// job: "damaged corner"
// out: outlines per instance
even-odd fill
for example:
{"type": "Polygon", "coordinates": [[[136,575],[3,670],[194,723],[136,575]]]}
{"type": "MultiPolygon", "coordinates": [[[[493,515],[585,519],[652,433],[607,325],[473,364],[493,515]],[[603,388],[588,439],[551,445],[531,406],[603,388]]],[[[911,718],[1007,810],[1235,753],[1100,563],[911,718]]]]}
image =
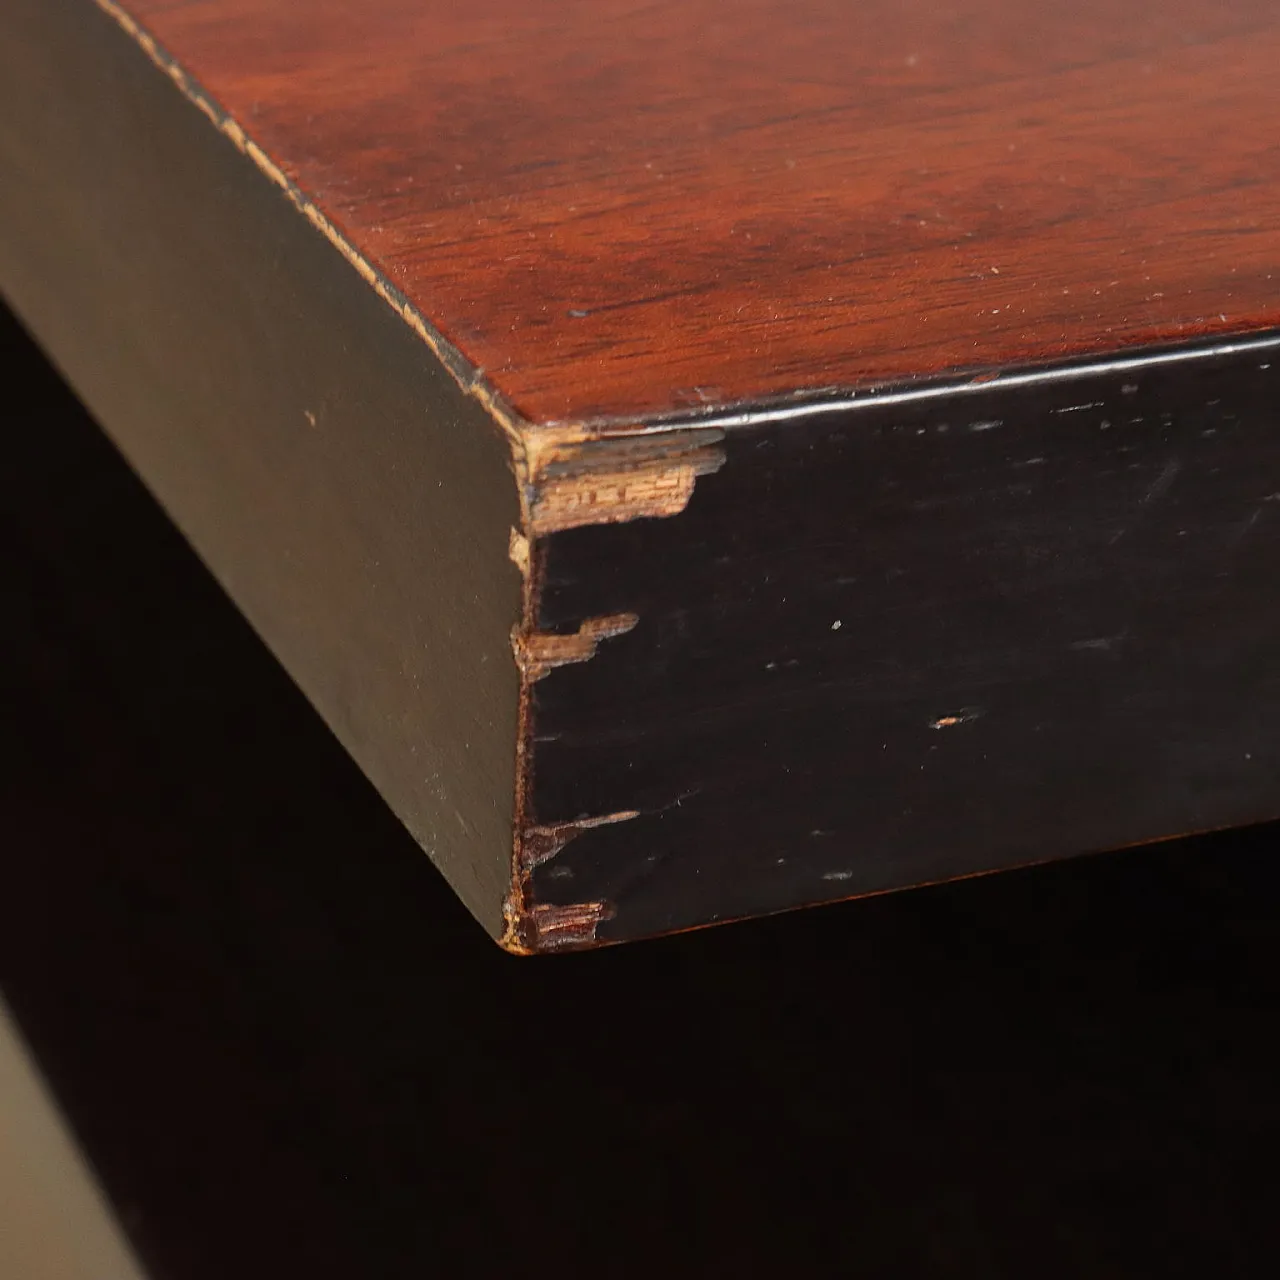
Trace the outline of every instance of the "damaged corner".
{"type": "Polygon", "coordinates": [[[586,949],[597,945],[598,926],[615,914],[611,903],[600,901],[559,906],[547,904],[516,906],[514,892],[506,907],[506,928],[498,944],[510,954],[525,956],[549,954],[553,952],[586,949]]]}
{"type": "Polygon", "coordinates": [[[689,504],[698,478],[718,471],[724,462],[722,429],[689,427],[594,438],[582,430],[550,427],[531,434],[525,443],[523,487],[527,529],[532,537],[590,525],[618,523],[644,518],[664,518],[680,514],[689,504]]]}
{"type": "Polygon", "coordinates": [[[606,902],[590,902],[567,906],[535,905],[527,914],[526,927],[534,950],[540,953],[589,947],[597,942],[597,930],[600,924],[614,914],[613,906],[606,902]]]}
{"type": "Polygon", "coordinates": [[[528,828],[524,833],[521,851],[521,870],[526,874],[554,858],[575,838],[587,830],[632,820],[640,816],[640,810],[627,810],[543,827],[536,826],[528,828]]]}
{"type": "Polygon", "coordinates": [[[586,619],[575,632],[565,634],[523,630],[519,628],[513,633],[512,646],[517,664],[524,678],[531,683],[540,680],[557,667],[586,661],[594,657],[600,644],[604,640],[625,634],[633,629],[639,620],[635,613],[621,613],[586,619]]]}
{"type": "Polygon", "coordinates": [[[588,947],[597,943],[597,927],[615,914],[613,905],[605,900],[567,905],[537,904],[529,902],[530,880],[534,869],[553,859],[575,838],[590,829],[631,820],[640,816],[639,811],[628,810],[549,826],[530,826],[517,831],[513,888],[505,909],[506,929],[500,943],[505,949],[517,954],[531,954],[588,947]]]}
{"type": "Polygon", "coordinates": [[[513,656],[520,675],[515,818],[510,892],[504,905],[504,929],[498,943],[511,954],[528,955],[588,948],[598,944],[597,929],[615,914],[614,904],[603,900],[561,906],[531,901],[532,870],[552,859],[586,830],[639,817],[638,811],[629,810],[552,825],[537,825],[533,815],[535,685],[559,668],[594,659],[605,641],[627,634],[641,623],[637,613],[623,612],[585,618],[573,633],[544,632],[537,627],[548,536],[572,529],[679,515],[688,506],[698,478],[717,472],[725,461],[722,430],[692,427],[602,435],[583,427],[524,427],[514,445],[514,467],[521,500],[522,528],[511,530],[507,553],[523,579],[521,618],[511,636],[513,656]]]}

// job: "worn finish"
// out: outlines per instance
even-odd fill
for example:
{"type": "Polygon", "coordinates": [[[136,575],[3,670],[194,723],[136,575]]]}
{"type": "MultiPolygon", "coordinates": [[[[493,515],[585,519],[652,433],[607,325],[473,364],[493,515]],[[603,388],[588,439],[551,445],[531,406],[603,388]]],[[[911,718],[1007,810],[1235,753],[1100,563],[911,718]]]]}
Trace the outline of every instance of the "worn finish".
{"type": "Polygon", "coordinates": [[[663,0],[567,0],[532,6],[520,0],[369,0],[112,0],[144,26],[520,415],[533,422],[648,416],[716,402],[749,400],[1261,327],[1280,322],[1280,15],[1271,0],[1087,0],[1061,7],[1014,0],[663,0]]]}
{"type": "Polygon", "coordinates": [[[1280,493],[1273,360],[1280,317],[1280,20],[1271,4],[1087,0],[1060,15],[1002,0],[629,5],[421,0],[12,0],[0,15],[0,224],[0,284],[344,742],[489,930],[514,952],[573,948],[1271,815],[1280,687],[1273,498],[1280,493]]]}
{"type": "Polygon", "coordinates": [[[944,399],[893,404],[729,433],[726,464],[678,521],[650,521],[558,533],[546,543],[539,623],[552,632],[627,604],[640,620],[596,662],[554,670],[534,686],[534,821],[552,828],[580,815],[628,813],[632,820],[579,828],[531,861],[529,899],[536,904],[609,903],[597,936],[622,938],[1280,815],[1280,580],[1280,343],[1271,350],[944,399]]]}

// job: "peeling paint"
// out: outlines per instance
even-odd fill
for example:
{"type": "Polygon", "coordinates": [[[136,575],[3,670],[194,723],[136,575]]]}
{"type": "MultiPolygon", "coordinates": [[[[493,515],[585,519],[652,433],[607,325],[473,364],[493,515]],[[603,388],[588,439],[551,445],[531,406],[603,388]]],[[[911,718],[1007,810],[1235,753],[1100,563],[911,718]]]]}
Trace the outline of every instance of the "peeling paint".
{"type": "Polygon", "coordinates": [[[512,634],[512,646],[518,666],[528,683],[536,682],[557,667],[587,661],[594,656],[601,641],[624,634],[634,629],[639,620],[635,613],[622,613],[586,619],[576,632],[565,634],[541,632],[526,632],[518,627],[512,634]]]}
{"type": "Polygon", "coordinates": [[[627,810],[614,813],[554,825],[527,828],[521,843],[521,869],[526,873],[556,856],[572,840],[586,830],[632,820],[640,816],[639,810],[627,810]]]}
{"type": "Polygon", "coordinates": [[[719,471],[725,460],[719,430],[691,429],[661,434],[590,439],[577,432],[561,429],[538,432],[527,451],[524,496],[527,527],[534,537],[586,525],[627,522],[632,519],[670,517],[683,511],[691,498],[697,478],[719,471]]]}
{"type": "Polygon", "coordinates": [[[604,902],[589,902],[565,906],[538,905],[524,917],[530,950],[543,952],[584,947],[595,943],[598,926],[614,914],[611,904],[604,902]]]}
{"type": "Polygon", "coordinates": [[[607,472],[551,481],[538,490],[531,508],[531,522],[535,533],[544,534],[592,524],[619,523],[639,518],[675,516],[685,509],[692,495],[697,477],[717,468],[701,463],[670,466],[650,465],[625,472],[607,472]]]}
{"type": "Polygon", "coordinates": [[[943,716],[931,722],[929,727],[935,730],[941,730],[962,725],[979,719],[984,713],[983,708],[973,707],[966,707],[954,713],[943,716]]]}
{"type": "Polygon", "coordinates": [[[519,570],[523,578],[528,579],[532,568],[531,548],[529,539],[517,529],[512,527],[509,534],[508,555],[510,560],[519,570]]]}
{"type": "Polygon", "coordinates": [[[510,953],[524,955],[589,946],[595,943],[597,926],[614,915],[613,904],[603,900],[569,905],[533,904],[528,900],[531,871],[555,857],[574,839],[586,830],[631,820],[640,816],[639,811],[629,810],[547,826],[532,826],[518,833],[512,889],[504,906],[505,930],[499,944],[510,953]]]}

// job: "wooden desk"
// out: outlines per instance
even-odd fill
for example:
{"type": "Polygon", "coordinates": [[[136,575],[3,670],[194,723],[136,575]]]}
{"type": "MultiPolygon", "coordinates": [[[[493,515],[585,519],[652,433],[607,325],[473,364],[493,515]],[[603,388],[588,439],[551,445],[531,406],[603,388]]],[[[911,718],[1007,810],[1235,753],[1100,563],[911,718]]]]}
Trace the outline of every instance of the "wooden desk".
{"type": "Polygon", "coordinates": [[[514,952],[587,946],[1275,815],[1280,604],[1274,565],[1280,531],[1280,149],[1280,20],[1263,0],[1082,3],[1057,16],[1008,0],[937,3],[559,4],[222,0],[10,0],[0,18],[0,286],[374,783],[488,930],[514,952]]]}

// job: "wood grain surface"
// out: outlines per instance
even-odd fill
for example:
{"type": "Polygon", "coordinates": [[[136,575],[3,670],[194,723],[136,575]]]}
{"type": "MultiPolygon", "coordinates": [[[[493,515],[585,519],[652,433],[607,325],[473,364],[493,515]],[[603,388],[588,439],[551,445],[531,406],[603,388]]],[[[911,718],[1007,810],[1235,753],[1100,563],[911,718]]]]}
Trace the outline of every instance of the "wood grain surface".
{"type": "Polygon", "coordinates": [[[1269,0],[1085,0],[1059,7],[1014,0],[566,0],[546,6],[515,0],[309,0],[98,0],[122,21],[136,20],[430,324],[438,328],[513,412],[531,422],[644,418],[706,406],[1030,362],[1280,324],[1280,13],[1269,0]]]}

